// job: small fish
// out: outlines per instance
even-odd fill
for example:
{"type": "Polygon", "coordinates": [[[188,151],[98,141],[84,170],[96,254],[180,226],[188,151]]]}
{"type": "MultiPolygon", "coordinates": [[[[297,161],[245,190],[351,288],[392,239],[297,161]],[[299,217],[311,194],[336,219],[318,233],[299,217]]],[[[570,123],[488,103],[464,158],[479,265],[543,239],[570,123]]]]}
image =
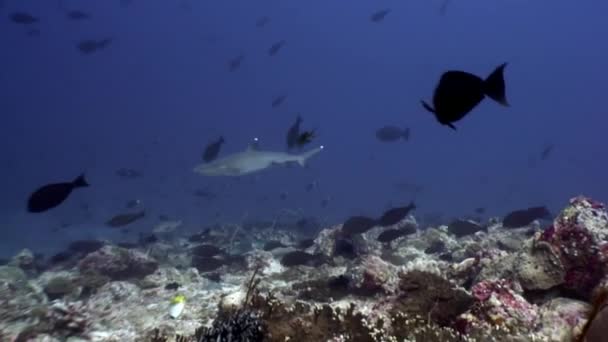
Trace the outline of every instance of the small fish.
{"type": "Polygon", "coordinates": [[[222,144],[224,144],[225,140],[224,140],[223,136],[220,136],[217,141],[214,142],[207,145],[203,153],[203,154],[202,158],[204,162],[210,162],[214,160],[218,157],[222,144]]]}
{"type": "Polygon", "coordinates": [[[278,248],[284,248],[289,246],[283,244],[282,242],[274,240],[273,240],[271,241],[266,242],[263,248],[264,251],[271,251],[278,248]]]}
{"type": "Polygon", "coordinates": [[[345,237],[351,237],[351,236],[364,233],[372,228],[377,225],[377,221],[368,217],[362,216],[352,216],[345,221],[341,229],[341,235],[345,237]]]}
{"type": "Polygon", "coordinates": [[[125,168],[120,168],[114,173],[121,178],[126,179],[134,179],[142,177],[143,175],[141,172],[133,169],[125,168]]]}
{"type": "Polygon", "coordinates": [[[89,185],[85,178],[84,173],[71,182],[54,183],[43,186],[38,189],[30,195],[27,205],[27,210],[32,213],[38,213],[43,212],[58,206],[64,201],[65,201],[74,189],[82,187],[88,187],[89,185]]]}
{"type": "Polygon", "coordinates": [[[370,20],[377,23],[383,21],[385,18],[391,11],[390,9],[383,9],[373,13],[370,17],[370,20]]]}
{"type": "Polygon", "coordinates": [[[145,210],[136,213],[132,213],[120,214],[115,216],[106,222],[106,226],[107,225],[114,228],[121,227],[128,225],[144,217],[145,215],[145,210]]]}
{"type": "Polygon", "coordinates": [[[288,193],[286,192],[282,192],[281,194],[280,192],[279,198],[282,200],[286,200],[288,197],[288,193]]]}
{"type": "Polygon", "coordinates": [[[547,160],[551,154],[554,148],[554,145],[552,144],[547,144],[543,149],[541,152],[540,159],[543,160],[547,160]]]}
{"type": "Polygon", "coordinates": [[[456,219],[451,222],[448,226],[448,231],[458,237],[475,234],[476,232],[486,230],[486,227],[482,226],[477,222],[472,220],[456,219]]]}
{"type": "Polygon", "coordinates": [[[396,224],[405,218],[412,210],[417,209],[413,201],[410,204],[404,207],[399,207],[390,209],[384,213],[378,221],[379,226],[388,226],[396,224]]]}
{"type": "Polygon", "coordinates": [[[305,190],[308,192],[310,192],[315,189],[318,185],[317,181],[314,181],[307,184],[306,183],[305,190]]]}
{"type": "Polygon", "coordinates": [[[410,135],[410,128],[401,129],[401,128],[394,126],[384,126],[376,131],[375,135],[378,140],[384,142],[394,142],[401,139],[405,141],[409,141],[410,135]]]}
{"type": "Polygon", "coordinates": [[[182,286],[179,283],[175,282],[171,282],[167,284],[166,283],[165,288],[164,286],[165,290],[171,290],[176,291],[174,290],[180,289],[178,288],[182,286]]]}
{"type": "Polygon", "coordinates": [[[508,63],[504,63],[499,66],[484,80],[477,76],[463,71],[448,71],[443,74],[434,92],[433,99],[433,108],[423,100],[421,103],[426,110],[434,114],[438,122],[449,127],[454,130],[457,130],[453,123],[462,119],[483,100],[486,95],[503,106],[509,106],[505,93],[504,69],[508,63]]]}
{"type": "Polygon", "coordinates": [[[296,246],[297,248],[302,249],[306,249],[314,245],[314,239],[306,239],[299,241],[296,246]]]}
{"type": "Polygon", "coordinates": [[[487,210],[483,207],[477,207],[479,208],[475,208],[474,212],[477,214],[481,215],[485,213],[486,211],[487,210]]]}
{"type": "Polygon", "coordinates": [[[302,147],[310,143],[314,139],[316,135],[314,130],[310,130],[312,131],[306,131],[301,133],[298,138],[296,144],[298,147],[302,147]]]}
{"type": "Polygon", "coordinates": [[[330,200],[330,198],[328,197],[324,198],[323,198],[320,203],[321,208],[327,208],[329,204],[330,200]]]}
{"type": "Polygon", "coordinates": [[[77,49],[83,54],[92,54],[92,53],[105,48],[112,42],[112,38],[107,38],[103,39],[97,40],[90,39],[82,40],[76,44],[77,49]]]}
{"type": "Polygon", "coordinates": [[[237,70],[241,65],[244,60],[245,56],[244,54],[241,54],[232,59],[228,61],[228,70],[232,72],[237,70]]]}
{"type": "Polygon", "coordinates": [[[262,16],[256,20],[256,27],[261,28],[265,27],[270,21],[270,18],[267,16],[262,16]]]}
{"type": "Polygon", "coordinates": [[[91,15],[85,12],[77,10],[68,10],[66,14],[67,18],[71,20],[83,20],[91,18],[91,15]]]}
{"type": "Polygon", "coordinates": [[[280,95],[273,99],[272,103],[271,104],[272,107],[275,108],[279,107],[286,99],[287,97],[287,95],[280,95]]]}
{"type": "Polygon", "coordinates": [[[275,56],[282,48],[286,43],[286,41],[284,40],[282,40],[275,43],[269,48],[268,53],[271,56],[275,56]]]}
{"type": "Polygon", "coordinates": [[[292,125],[289,129],[286,137],[287,149],[290,150],[294,148],[297,144],[298,139],[300,135],[300,125],[302,121],[302,119],[300,115],[298,115],[295,122],[292,125]]]}
{"type": "Polygon", "coordinates": [[[525,209],[513,211],[509,213],[504,217],[503,222],[503,227],[510,228],[518,228],[526,226],[538,219],[549,219],[551,216],[551,214],[547,208],[543,206],[533,207],[525,209]]]}
{"type": "Polygon", "coordinates": [[[39,18],[33,16],[28,13],[24,12],[14,12],[8,17],[14,22],[20,24],[26,25],[30,25],[39,22],[39,18]]]}
{"type": "Polygon", "coordinates": [[[132,209],[142,204],[142,201],[138,199],[133,199],[135,200],[130,200],[126,202],[125,207],[128,209],[132,209]]]}
{"type": "Polygon", "coordinates": [[[380,242],[385,243],[389,243],[403,236],[405,236],[411,234],[413,234],[409,231],[404,229],[400,229],[394,228],[396,229],[390,229],[386,230],[380,234],[378,235],[377,240],[380,242]]]}

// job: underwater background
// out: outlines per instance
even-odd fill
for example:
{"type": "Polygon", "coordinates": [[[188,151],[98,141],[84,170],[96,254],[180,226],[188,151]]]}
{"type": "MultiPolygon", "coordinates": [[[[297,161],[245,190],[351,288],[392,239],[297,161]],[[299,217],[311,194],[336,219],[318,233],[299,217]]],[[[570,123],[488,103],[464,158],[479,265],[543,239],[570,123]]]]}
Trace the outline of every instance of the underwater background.
{"type": "Polygon", "coordinates": [[[209,227],[290,217],[303,230],[300,218],[316,221],[306,233],[313,236],[354,216],[377,216],[391,208],[415,203],[419,233],[462,217],[488,223],[518,209],[543,206],[556,218],[572,198],[581,194],[598,201],[608,200],[605,105],[608,50],[607,1],[441,0],[260,1],[148,0],[76,1],[0,0],[0,111],[0,157],[2,188],[0,195],[0,259],[9,259],[24,249],[48,257],[65,249],[72,241],[97,241],[138,244],[161,221],[180,220],[179,237],[191,236],[209,227]],[[261,150],[286,152],[285,135],[299,114],[303,130],[314,130],[316,136],[301,151],[324,146],[304,167],[289,164],[235,177],[209,177],[193,172],[206,146],[221,137],[225,139],[218,158],[241,152],[257,138],[261,150]],[[484,78],[501,63],[508,63],[504,73],[508,108],[486,99],[452,129],[439,123],[419,102],[430,102],[441,75],[448,70],[462,70],[484,78]],[[59,206],[43,213],[29,213],[25,205],[33,191],[45,184],[70,181],[84,173],[90,186],[75,191],[59,206]],[[108,220],[131,209],[125,206],[134,201],[145,208],[145,216],[121,228],[107,226],[108,220]],[[377,137],[377,130],[388,125],[408,129],[409,139],[387,142],[377,137]],[[94,51],[85,51],[82,41],[108,39],[94,51]],[[274,54],[268,50],[277,42],[284,42],[274,54]],[[32,18],[15,18],[14,13],[28,13],[32,18]],[[374,15],[386,9],[383,17],[374,19],[374,15]]]}

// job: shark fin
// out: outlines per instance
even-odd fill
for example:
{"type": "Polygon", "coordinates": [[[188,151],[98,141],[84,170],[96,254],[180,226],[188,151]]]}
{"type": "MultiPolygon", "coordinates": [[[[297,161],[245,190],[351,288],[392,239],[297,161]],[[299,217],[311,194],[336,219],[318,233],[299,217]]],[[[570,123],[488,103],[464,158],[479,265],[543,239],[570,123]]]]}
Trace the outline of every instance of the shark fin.
{"type": "Polygon", "coordinates": [[[298,157],[297,161],[299,165],[303,167],[306,166],[306,163],[308,159],[318,153],[325,148],[322,144],[321,146],[306,152],[298,156],[298,157]]]}

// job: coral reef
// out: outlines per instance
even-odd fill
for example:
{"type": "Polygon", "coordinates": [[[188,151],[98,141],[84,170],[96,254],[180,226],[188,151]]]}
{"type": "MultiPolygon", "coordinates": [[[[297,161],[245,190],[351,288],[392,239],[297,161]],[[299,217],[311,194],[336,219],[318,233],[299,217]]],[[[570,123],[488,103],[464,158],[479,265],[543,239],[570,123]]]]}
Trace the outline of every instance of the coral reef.
{"type": "Polygon", "coordinates": [[[411,215],[396,224],[382,227],[374,220],[355,218],[346,223],[320,230],[314,239],[300,234],[306,230],[270,222],[249,222],[245,227],[221,226],[195,234],[185,239],[175,235],[170,240],[144,239],[136,244],[120,247],[107,242],[88,240],[77,241],[42,265],[31,251],[24,250],[0,269],[0,340],[79,341],[197,342],[226,341],[349,341],[360,342],[411,341],[570,341],[580,335],[589,317],[591,293],[608,287],[608,217],[604,205],[584,197],[575,197],[545,230],[536,221],[522,228],[507,228],[498,220],[479,223],[468,220],[455,220],[449,226],[421,227],[411,215]],[[168,311],[175,296],[185,298],[183,312],[174,319],[168,311]]]}

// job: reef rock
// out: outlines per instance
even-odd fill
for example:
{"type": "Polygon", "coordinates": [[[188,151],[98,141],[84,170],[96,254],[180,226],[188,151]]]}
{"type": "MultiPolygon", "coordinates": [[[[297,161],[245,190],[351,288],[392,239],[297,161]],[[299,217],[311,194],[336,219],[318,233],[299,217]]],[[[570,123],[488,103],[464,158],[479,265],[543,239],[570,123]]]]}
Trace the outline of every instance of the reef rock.
{"type": "Polygon", "coordinates": [[[145,254],[136,250],[126,249],[114,246],[105,246],[95,252],[89,254],[79,262],[78,267],[81,271],[93,271],[99,274],[109,277],[114,280],[123,280],[133,278],[142,278],[149,274],[153,273],[158,267],[158,263],[153,259],[145,254]]]}

